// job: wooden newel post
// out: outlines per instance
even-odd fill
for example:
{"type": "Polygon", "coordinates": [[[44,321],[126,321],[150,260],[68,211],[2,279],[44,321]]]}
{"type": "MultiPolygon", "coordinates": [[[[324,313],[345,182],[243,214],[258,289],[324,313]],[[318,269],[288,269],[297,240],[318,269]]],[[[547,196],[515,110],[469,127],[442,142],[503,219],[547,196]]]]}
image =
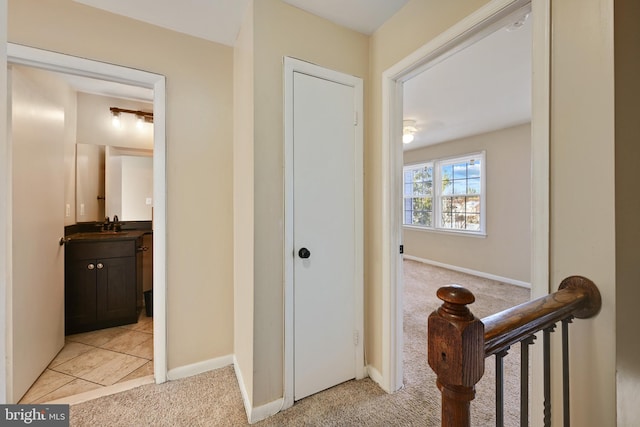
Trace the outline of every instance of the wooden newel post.
{"type": "Polygon", "coordinates": [[[428,363],[437,376],[437,383],[442,395],[442,427],[470,427],[470,402],[475,398],[475,385],[481,378],[484,372],[484,324],[471,313],[467,306],[475,301],[474,294],[459,285],[449,285],[439,289],[436,294],[444,303],[428,317],[428,363]]]}

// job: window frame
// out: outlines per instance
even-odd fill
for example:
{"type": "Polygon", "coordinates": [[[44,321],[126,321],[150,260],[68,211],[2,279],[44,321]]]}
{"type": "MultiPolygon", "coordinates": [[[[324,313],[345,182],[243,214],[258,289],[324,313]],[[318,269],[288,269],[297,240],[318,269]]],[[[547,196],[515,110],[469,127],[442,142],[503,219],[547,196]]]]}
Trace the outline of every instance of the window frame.
{"type": "MultiPolygon", "coordinates": [[[[403,165],[402,190],[403,199],[402,202],[402,217],[403,227],[405,228],[429,231],[448,234],[460,234],[470,236],[475,236],[486,237],[486,200],[487,196],[486,179],[486,150],[461,155],[451,156],[403,165]],[[469,161],[472,159],[480,159],[480,191],[478,195],[480,199],[479,224],[479,230],[471,230],[445,227],[443,223],[442,208],[442,201],[443,197],[450,197],[450,195],[444,194],[442,182],[442,167],[469,161]],[[405,173],[409,170],[413,170],[427,166],[431,166],[433,171],[432,177],[433,181],[432,193],[431,197],[432,201],[432,225],[428,226],[417,224],[409,224],[405,223],[406,219],[405,206],[405,200],[412,197],[406,196],[404,192],[405,184],[405,173]]],[[[458,197],[469,197],[469,194],[466,193],[458,197]]]]}

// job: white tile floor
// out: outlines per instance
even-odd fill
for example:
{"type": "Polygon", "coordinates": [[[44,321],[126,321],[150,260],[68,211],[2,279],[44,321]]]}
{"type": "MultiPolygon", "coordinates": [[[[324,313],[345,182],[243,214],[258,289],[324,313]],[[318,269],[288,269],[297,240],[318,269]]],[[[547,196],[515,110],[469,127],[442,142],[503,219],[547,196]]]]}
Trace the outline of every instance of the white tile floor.
{"type": "Polygon", "coordinates": [[[140,315],[138,323],[67,336],[64,347],[19,402],[36,404],[55,400],[153,374],[153,318],[146,317],[144,309],[140,315]]]}

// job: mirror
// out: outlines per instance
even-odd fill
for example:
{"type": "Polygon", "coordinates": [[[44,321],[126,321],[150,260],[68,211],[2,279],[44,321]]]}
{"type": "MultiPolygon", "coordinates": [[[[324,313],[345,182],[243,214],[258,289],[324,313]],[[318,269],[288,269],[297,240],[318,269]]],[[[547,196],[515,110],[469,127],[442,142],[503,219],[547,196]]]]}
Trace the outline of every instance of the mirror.
{"type": "Polygon", "coordinates": [[[100,145],[82,144],[76,144],[76,218],[77,222],[87,222],[104,220],[105,216],[105,147],[100,145]]]}
{"type": "Polygon", "coordinates": [[[121,221],[152,221],[153,189],[153,150],[86,144],[76,144],[76,222],[83,222],[103,221],[106,216],[112,218],[117,215],[121,221]]]}

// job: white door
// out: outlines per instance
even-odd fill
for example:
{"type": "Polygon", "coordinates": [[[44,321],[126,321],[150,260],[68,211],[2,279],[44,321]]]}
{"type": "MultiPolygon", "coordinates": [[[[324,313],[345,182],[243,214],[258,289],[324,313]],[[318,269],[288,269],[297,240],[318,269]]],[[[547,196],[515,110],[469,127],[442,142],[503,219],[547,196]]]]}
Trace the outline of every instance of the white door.
{"type": "Polygon", "coordinates": [[[47,84],[42,71],[13,65],[10,73],[11,87],[11,127],[13,220],[12,257],[13,292],[12,297],[12,392],[8,398],[14,402],[19,400],[64,345],[64,247],[58,244],[64,233],[64,169],[63,148],[65,111],[56,101],[52,86],[47,84]]]}
{"type": "Polygon", "coordinates": [[[356,351],[358,336],[355,328],[356,286],[356,194],[354,190],[356,181],[356,137],[354,107],[354,87],[294,71],[293,82],[293,178],[294,307],[294,401],[356,377],[356,351]]]}

